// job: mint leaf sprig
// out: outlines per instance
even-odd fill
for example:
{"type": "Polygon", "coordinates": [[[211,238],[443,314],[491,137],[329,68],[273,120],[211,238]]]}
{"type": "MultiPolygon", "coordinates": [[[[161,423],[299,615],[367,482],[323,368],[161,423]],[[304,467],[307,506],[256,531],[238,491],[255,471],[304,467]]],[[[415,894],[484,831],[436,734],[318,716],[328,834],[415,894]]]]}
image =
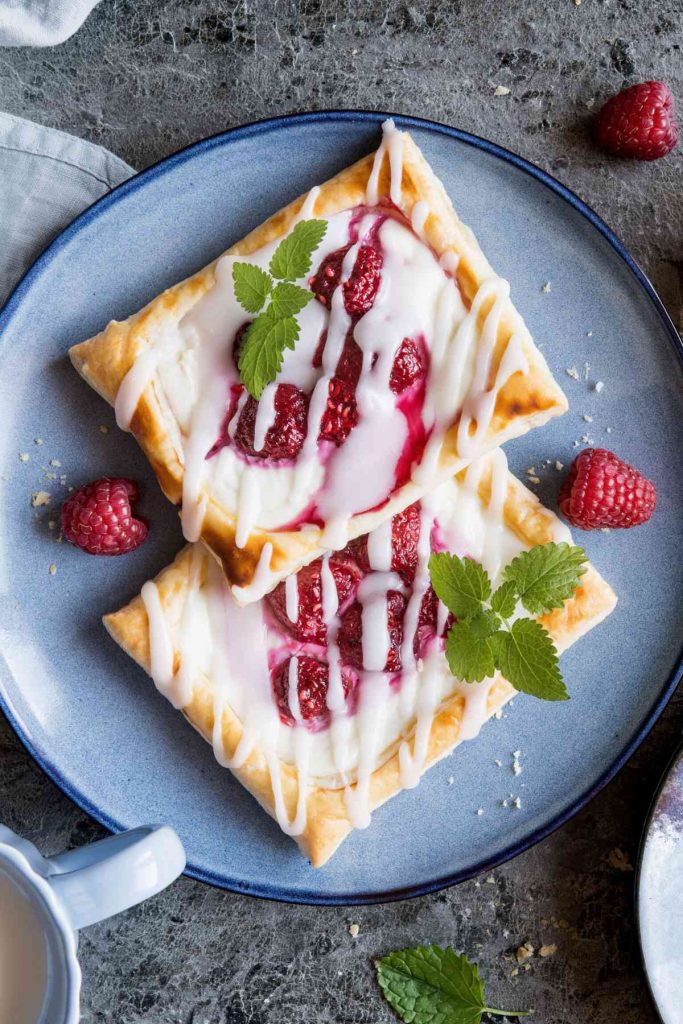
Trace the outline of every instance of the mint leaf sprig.
{"type": "Polygon", "coordinates": [[[294,283],[309,272],[313,254],[325,235],[327,224],[324,220],[313,219],[298,222],[290,233],[280,242],[271,259],[268,272],[249,262],[234,262],[232,270],[235,298],[249,314],[259,314],[251,323],[245,335],[239,356],[239,370],[242,381],[252,397],[259,399],[266,385],[274,380],[281,367],[285,349],[293,349],[299,337],[299,324],[296,317],[312,298],[312,292],[294,283]]]}
{"type": "Polygon", "coordinates": [[[486,1003],[483,982],[479,975],[477,965],[472,963],[463,955],[457,955],[451,947],[442,948],[436,945],[414,947],[391,953],[375,962],[379,985],[385,998],[400,1018],[407,1024],[479,1024],[483,1013],[511,1017],[527,1016],[532,1011],[514,1011],[491,1008],[486,1003]]]}
{"type": "Polygon", "coordinates": [[[433,554],[428,563],[433,590],[456,619],[447,636],[445,653],[451,671],[459,679],[473,684],[493,675],[496,668],[519,691],[550,701],[567,700],[569,695],[560,671],[558,653],[550,635],[535,618],[523,617],[510,621],[519,603],[534,616],[563,606],[580,584],[580,578],[587,570],[587,556],[580,547],[555,542],[535,547],[518,555],[505,568],[501,585],[492,593],[491,581],[483,567],[475,561],[446,553],[433,554]]]}

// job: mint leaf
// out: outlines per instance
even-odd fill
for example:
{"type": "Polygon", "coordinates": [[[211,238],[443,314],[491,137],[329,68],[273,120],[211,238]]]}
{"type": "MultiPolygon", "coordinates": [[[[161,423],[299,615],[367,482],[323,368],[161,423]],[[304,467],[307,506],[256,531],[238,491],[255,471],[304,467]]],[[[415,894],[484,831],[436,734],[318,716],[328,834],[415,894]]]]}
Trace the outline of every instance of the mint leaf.
{"type": "Polygon", "coordinates": [[[275,278],[286,281],[293,281],[304,276],[310,269],[312,255],[326,233],[327,221],[313,219],[298,222],[290,234],[281,241],[271,259],[269,268],[271,275],[275,278]]]}
{"type": "Polygon", "coordinates": [[[446,553],[439,553],[430,555],[429,570],[432,586],[438,597],[458,619],[465,619],[474,616],[481,610],[482,602],[487,600],[491,592],[491,586],[488,576],[481,565],[467,558],[462,558],[446,553]]]}
{"type": "Polygon", "coordinates": [[[287,282],[278,283],[271,293],[271,300],[270,307],[278,317],[284,318],[297,315],[313,297],[312,292],[293,283],[287,282]]]}
{"type": "Polygon", "coordinates": [[[580,581],[580,577],[587,571],[587,557],[582,548],[564,543],[547,543],[521,553],[505,568],[504,580],[514,583],[524,608],[533,614],[541,614],[560,607],[572,596],[580,581]]]}
{"type": "Polygon", "coordinates": [[[504,618],[508,618],[513,615],[516,608],[518,598],[515,584],[512,580],[501,584],[491,597],[491,608],[497,613],[504,618]]]}
{"type": "Polygon", "coordinates": [[[253,264],[241,262],[233,263],[232,272],[235,296],[237,300],[247,312],[256,313],[262,308],[271,289],[273,283],[269,274],[253,264]]]}
{"type": "Polygon", "coordinates": [[[449,631],[446,641],[445,651],[450,670],[456,678],[471,683],[478,682],[493,675],[495,671],[494,649],[489,637],[477,635],[470,622],[464,621],[456,621],[449,631]]]}
{"type": "Polygon", "coordinates": [[[385,998],[400,1018],[408,1024],[479,1024],[483,1011],[498,1015],[517,1016],[527,1015],[524,1011],[504,1011],[488,1008],[485,1003],[484,986],[475,964],[470,963],[465,956],[456,954],[451,947],[444,948],[434,945],[411,948],[389,954],[376,962],[378,981],[385,998]]]}
{"type": "Polygon", "coordinates": [[[469,621],[469,625],[472,632],[476,637],[484,639],[489,637],[496,633],[500,628],[502,624],[499,615],[491,610],[482,610],[469,621]]]}
{"type": "Polygon", "coordinates": [[[254,320],[246,333],[239,357],[239,369],[242,382],[253,397],[259,399],[266,385],[274,380],[282,365],[283,354],[286,348],[293,349],[299,335],[299,325],[294,317],[278,318],[270,306],[254,320]]]}
{"type": "Polygon", "coordinates": [[[509,632],[498,632],[495,637],[494,648],[496,663],[503,675],[517,690],[546,700],[557,701],[570,699],[559,669],[558,655],[551,637],[538,621],[522,617],[513,623],[509,632]]]}

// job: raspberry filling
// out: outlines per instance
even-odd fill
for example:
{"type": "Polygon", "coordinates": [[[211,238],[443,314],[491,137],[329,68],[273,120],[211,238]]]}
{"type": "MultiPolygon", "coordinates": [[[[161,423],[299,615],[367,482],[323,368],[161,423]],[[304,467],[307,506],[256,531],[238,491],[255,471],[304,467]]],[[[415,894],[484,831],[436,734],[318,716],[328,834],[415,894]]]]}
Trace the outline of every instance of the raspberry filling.
{"type": "MultiPolygon", "coordinates": [[[[320,731],[330,724],[328,697],[330,682],[330,665],[333,659],[342,683],[347,713],[353,713],[367,667],[368,649],[373,647],[365,633],[377,621],[367,617],[368,601],[379,600],[383,609],[379,631],[387,642],[380,670],[388,675],[387,685],[400,686],[404,669],[403,656],[406,629],[413,629],[412,648],[415,660],[423,657],[437,638],[441,644],[454,619],[450,615],[439,635],[439,602],[431,586],[418,575],[420,533],[424,527],[421,507],[417,502],[393,517],[390,524],[390,548],[385,570],[373,568],[367,535],[350,542],[345,549],[330,556],[326,568],[320,558],[286,581],[265,598],[268,625],[280,638],[271,658],[271,681],[281,720],[290,726],[299,722],[312,731],[320,731]],[[408,611],[411,601],[420,601],[412,617],[408,611]],[[298,700],[298,707],[291,708],[290,699],[298,700]],[[334,615],[324,613],[332,607],[334,615]]],[[[430,522],[430,542],[436,535],[430,522]]]]}
{"type": "MultiPolygon", "coordinates": [[[[338,455],[355,431],[362,426],[363,440],[358,439],[352,451],[366,452],[371,430],[385,429],[396,439],[390,457],[394,468],[386,464],[379,477],[368,472],[366,479],[377,479],[374,489],[367,492],[367,506],[349,513],[355,514],[380,508],[411,476],[415,464],[421,459],[428,437],[422,419],[430,360],[427,340],[422,334],[404,337],[396,347],[387,383],[399,419],[377,428],[364,418],[374,407],[365,382],[365,374],[372,375],[370,392],[380,394],[384,384],[378,376],[380,355],[391,342],[383,311],[377,321],[385,335],[373,354],[364,356],[374,339],[369,319],[389,265],[396,267],[397,256],[393,249],[384,252],[382,226],[393,220],[416,237],[408,221],[398,209],[384,203],[376,208],[357,207],[348,223],[348,242],[326,255],[307,281],[315,302],[332,314],[314,343],[309,335],[305,371],[298,352],[283,369],[294,366],[293,379],[303,386],[288,382],[268,385],[259,401],[245,393],[239,380],[231,384],[230,397],[220,434],[206,457],[212,457],[228,446],[245,462],[279,467],[296,464],[302,454],[309,460],[312,445],[305,443],[309,429],[316,434],[315,458],[324,470],[306,508],[300,507],[294,520],[274,527],[285,531],[309,523],[324,525],[335,513],[339,480],[348,478],[346,459],[339,463],[335,484],[330,483],[338,455]],[[326,400],[315,389],[316,373],[324,372],[326,348],[331,343],[339,354],[333,374],[325,378],[326,400]],[[340,321],[334,295],[340,288],[346,325],[340,321]],[[363,349],[354,335],[363,320],[363,349]],[[330,342],[327,335],[336,315],[335,340],[330,342]],[[339,324],[346,333],[339,339],[339,324]]],[[[232,361],[237,371],[241,349],[251,320],[238,327],[232,343],[232,361]]],[[[307,309],[308,323],[318,324],[321,315],[307,309]]]]}

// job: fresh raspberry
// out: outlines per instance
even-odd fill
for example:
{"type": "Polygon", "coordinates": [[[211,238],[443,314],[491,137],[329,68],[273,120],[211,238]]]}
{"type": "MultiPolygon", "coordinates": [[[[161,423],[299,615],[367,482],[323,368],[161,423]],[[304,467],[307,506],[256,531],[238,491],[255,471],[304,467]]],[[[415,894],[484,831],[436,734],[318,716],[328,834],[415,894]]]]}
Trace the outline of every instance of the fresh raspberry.
{"type": "Polygon", "coordinates": [[[648,81],[627,88],[609,99],[599,111],[594,124],[594,135],[597,142],[602,148],[618,156],[650,161],[665,156],[674,148],[678,140],[678,131],[674,116],[674,103],[672,94],[665,83],[653,81],[648,81]]]}
{"type": "MultiPolygon", "coordinates": [[[[422,657],[429,640],[435,636],[437,631],[439,603],[431,584],[424,594],[422,599],[414,641],[414,652],[416,658],[422,657]]],[[[445,637],[456,619],[449,611],[441,636],[445,637]]]]}
{"type": "MultiPolygon", "coordinates": [[[[361,245],[358,251],[355,263],[350,275],[343,285],[344,302],[346,311],[350,316],[358,318],[365,314],[372,306],[379,286],[383,259],[380,252],[367,245],[361,245]]],[[[309,285],[315,296],[328,310],[331,306],[332,295],[340,283],[344,258],[351,247],[346,246],[330,254],[323,260],[315,274],[309,280],[309,285]]]]}
{"type": "Polygon", "coordinates": [[[390,389],[396,394],[400,394],[423,378],[426,370],[426,363],[424,351],[424,347],[419,341],[412,338],[404,338],[394,360],[390,378],[390,389]]]}
{"type": "MultiPolygon", "coordinates": [[[[362,632],[362,605],[356,600],[342,616],[337,639],[343,661],[357,669],[363,669],[362,632]]],[[[403,635],[403,619],[406,606],[406,599],[400,592],[391,590],[387,594],[387,621],[389,640],[389,646],[384,671],[397,673],[401,668],[401,656],[400,652],[403,635]]]]}
{"type": "Polygon", "coordinates": [[[576,527],[587,530],[599,528],[629,528],[644,523],[651,517],[656,505],[656,492],[653,484],[634,468],[611,452],[603,449],[586,449],[578,455],[562,485],[559,496],[559,508],[563,515],[576,527]]]}
{"type": "Polygon", "coordinates": [[[320,264],[317,271],[309,280],[309,286],[318,300],[329,310],[331,306],[332,295],[338,286],[341,278],[343,259],[351,246],[347,246],[330,253],[320,264]]]}
{"type": "Polygon", "coordinates": [[[359,248],[355,264],[349,278],[343,283],[344,300],[346,311],[350,316],[358,318],[364,315],[372,306],[379,287],[383,262],[382,254],[374,248],[364,245],[359,248]]]}
{"type": "Polygon", "coordinates": [[[335,377],[330,380],[328,394],[327,405],[322,417],[319,435],[319,440],[328,440],[338,446],[342,445],[358,421],[358,415],[355,394],[352,388],[342,380],[335,377]]]}
{"type": "Polygon", "coordinates": [[[148,533],[147,521],[133,517],[131,506],[138,498],[138,488],[135,482],[127,479],[103,477],[79,489],[62,505],[61,516],[62,532],[68,541],[90,554],[114,556],[133,551],[143,543],[148,533]]]}
{"type": "MultiPolygon", "coordinates": [[[[292,622],[287,615],[285,582],[281,582],[267,597],[270,608],[278,623],[299,642],[322,644],[326,642],[326,626],[323,620],[321,571],[322,561],[319,559],[301,569],[297,574],[298,596],[298,614],[296,623],[292,622]]],[[[355,590],[362,575],[356,564],[336,554],[330,561],[330,569],[336,585],[339,609],[343,611],[355,594],[355,590]]]]}
{"type": "Polygon", "coordinates": [[[273,424],[266,433],[263,449],[257,453],[254,447],[254,434],[258,405],[257,400],[250,395],[241,412],[234,435],[234,443],[240,450],[249,455],[273,460],[292,459],[296,457],[304,443],[308,410],[308,402],[303,392],[292,384],[280,384],[277,388],[274,401],[275,417],[273,424]]]}
{"type": "MultiPolygon", "coordinates": [[[[392,518],[392,552],[391,569],[399,573],[409,585],[415,577],[418,558],[418,546],[421,524],[419,503],[414,503],[392,518]]],[[[370,572],[371,568],[368,555],[367,534],[350,542],[347,549],[350,555],[355,558],[363,572],[370,572]]]]}
{"type": "Polygon", "coordinates": [[[335,371],[335,376],[350,385],[350,387],[355,389],[360,378],[363,362],[363,354],[361,348],[354,339],[350,331],[345,340],[344,346],[335,371]]]}
{"type": "MultiPolygon", "coordinates": [[[[327,706],[327,695],[329,684],[329,669],[327,663],[308,656],[300,655],[297,660],[297,688],[300,714],[309,729],[316,731],[327,726],[330,716],[327,706]]],[[[272,673],[272,683],[281,721],[285,724],[292,726],[296,723],[289,704],[289,687],[290,657],[280,664],[272,673]]],[[[344,692],[347,698],[358,681],[352,670],[342,667],[341,673],[344,692]]]]}

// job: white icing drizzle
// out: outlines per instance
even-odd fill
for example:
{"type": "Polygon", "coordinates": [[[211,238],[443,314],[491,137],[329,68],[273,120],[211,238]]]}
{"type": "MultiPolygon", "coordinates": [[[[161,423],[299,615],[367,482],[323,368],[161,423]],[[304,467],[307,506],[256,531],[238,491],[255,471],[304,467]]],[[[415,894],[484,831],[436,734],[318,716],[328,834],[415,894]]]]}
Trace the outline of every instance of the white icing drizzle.
{"type": "Polygon", "coordinates": [[[238,548],[244,548],[258,520],[261,495],[259,469],[255,466],[246,466],[241,476],[236,515],[236,522],[235,543],[238,548]]]}
{"type": "Polygon", "coordinates": [[[429,215],[429,208],[427,203],[423,200],[418,200],[414,205],[411,214],[411,225],[416,234],[424,241],[424,229],[426,221],[429,215]]]}
{"type": "Polygon", "coordinates": [[[388,602],[387,598],[389,590],[406,591],[401,576],[393,572],[373,572],[362,580],[356,595],[362,607],[362,646],[363,666],[366,672],[384,672],[390,646],[390,637],[388,623],[388,602]]]}
{"type": "Polygon", "coordinates": [[[288,619],[293,623],[297,622],[298,616],[298,574],[292,574],[285,579],[285,608],[288,619]]]}
{"type": "Polygon", "coordinates": [[[150,673],[156,686],[165,696],[168,692],[173,678],[174,652],[161,602],[157,584],[153,581],[146,581],[141,590],[141,596],[148,618],[150,662],[150,673]]]}
{"type": "Polygon", "coordinates": [[[388,153],[390,164],[390,198],[399,207],[402,199],[403,141],[402,133],[396,129],[393,119],[387,119],[382,125],[383,138],[381,143],[375,154],[373,165],[366,189],[366,203],[370,206],[376,205],[378,201],[379,176],[385,154],[388,153]]]}
{"type": "Polygon", "coordinates": [[[264,389],[258,403],[254,431],[254,449],[257,453],[262,451],[265,443],[265,439],[269,429],[274,425],[276,413],[275,406],[275,395],[278,385],[275,383],[270,383],[264,389]]]}
{"type": "Polygon", "coordinates": [[[392,519],[388,518],[367,536],[367,548],[370,567],[376,570],[387,572],[391,570],[392,556],[392,519]]]}
{"type": "Polygon", "coordinates": [[[441,256],[439,261],[442,268],[448,273],[455,274],[460,260],[459,254],[451,250],[446,250],[441,256]]]}
{"type": "Polygon", "coordinates": [[[154,376],[159,360],[159,352],[153,348],[147,348],[137,355],[132,365],[119,385],[115,401],[115,416],[118,427],[129,432],[133,417],[142,394],[154,376]]]}
{"type": "Polygon", "coordinates": [[[243,586],[232,585],[231,590],[236,601],[240,604],[246,604],[259,600],[270,590],[271,584],[270,564],[273,550],[273,544],[269,541],[262,546],[257,567],[251,582],[243,586]]]}

